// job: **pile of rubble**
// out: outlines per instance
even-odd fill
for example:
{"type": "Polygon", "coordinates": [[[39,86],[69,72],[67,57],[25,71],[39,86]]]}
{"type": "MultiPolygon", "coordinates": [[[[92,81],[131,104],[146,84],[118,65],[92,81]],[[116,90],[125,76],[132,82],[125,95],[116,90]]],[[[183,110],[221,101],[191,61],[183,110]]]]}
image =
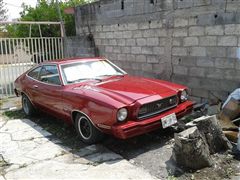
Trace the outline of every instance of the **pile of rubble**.
{"type": "Polygon", "coordinates": [[[182,167],[195,170],[201,169],[205,167],[209,167],[214,165],[214,161],[212,155],[219,153],[229,152],[233,153],[236,148],[236,152],[240,154],[240,139],[239,134],[240,110],[240,89],[233,92],[228,98],[221,108],[220,112],[215,115],[209,116],[203,116],[194,120],[190,122],[185,125],[185,130],[179,133],[176,133],[174,137],[175,139],[175,144],[174,144],[172,157],[175,162],[182,167]]]}

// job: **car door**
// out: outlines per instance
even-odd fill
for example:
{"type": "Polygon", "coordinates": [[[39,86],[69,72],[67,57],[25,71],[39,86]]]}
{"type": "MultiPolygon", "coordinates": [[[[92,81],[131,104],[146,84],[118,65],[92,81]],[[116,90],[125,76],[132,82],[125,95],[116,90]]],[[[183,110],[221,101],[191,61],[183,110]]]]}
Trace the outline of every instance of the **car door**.
{"type": "Polygon", "coordinates": [[[38,95],[35,99],[44,111],[46,111],[49,113],[53,114],[54,116],[63,114],[62,113],[62,93],[63,87],[61,82],[57,65],[51,65],[43,65],[41,70],[39,74],[38,82],[37,83],[33,85],[38,95]]]}
{"type": "Polygon", "coordinates": [[[27,79],[28,80],[24,81],[24,87],[25,87],[24,91],[25,93],[29,98],[33,104],[37,107],[39,106],[38,99],[37,101],[38,97],[38,89],[37,91],[36,86],[40,86],[38,85],[39,81],[38,83],[39,74],[41,70],[42,66],[39,66],[35,68],[28,73],[26,77],[27,79]]]}

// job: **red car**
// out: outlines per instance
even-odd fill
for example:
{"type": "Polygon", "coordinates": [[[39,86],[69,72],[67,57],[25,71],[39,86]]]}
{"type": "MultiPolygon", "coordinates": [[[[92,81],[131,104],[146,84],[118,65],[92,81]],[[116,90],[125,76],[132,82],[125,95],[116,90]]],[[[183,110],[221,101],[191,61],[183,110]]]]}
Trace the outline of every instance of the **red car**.
{"type": "Polygon", "coordinates": [[[102,138],[104,133],[111,134],[119,138],[124,139],[149,132],[159,128],[166,128],[176,123],[178,119],[191,112],[194,104],[188,98],[187,88],[184,86],[160,80],[130,76],[124,71],[105,58],[76,58],[72,59],[67,59],[44,62],[34,67],[17,78],[15,82],[15,92],[17,96],[22,95],[22,105],[25,113],[30,116],[38,109],[64,120],[68,123],[75,125],[76,129],[80,136],[83,142],[91,144],[97,142],[102,138]]]}

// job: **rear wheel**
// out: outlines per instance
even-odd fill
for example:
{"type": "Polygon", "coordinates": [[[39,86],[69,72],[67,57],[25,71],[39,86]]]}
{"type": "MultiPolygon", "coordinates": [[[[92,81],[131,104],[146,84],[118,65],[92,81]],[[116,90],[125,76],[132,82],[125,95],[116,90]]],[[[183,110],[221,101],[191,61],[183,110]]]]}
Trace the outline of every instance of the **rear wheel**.
{"type": "Polygon", "coordinates": [[[23,94],[22,97],[22,107],[24,112],[27,116],[31,116],[34,115],[35,111],[35,109],[32,104],[28,97],[27,96],[23,94]]]}
{"type": "Polygon", "coordinates": [[[98,130],[92,123],[89,119],[89,118],[84,115],[78,113],[75,119],[75,126],[78,134],[83,142],[89,144],[93,144],[98,142],[102,140],[104,136],[103,133],[98,130]]]}

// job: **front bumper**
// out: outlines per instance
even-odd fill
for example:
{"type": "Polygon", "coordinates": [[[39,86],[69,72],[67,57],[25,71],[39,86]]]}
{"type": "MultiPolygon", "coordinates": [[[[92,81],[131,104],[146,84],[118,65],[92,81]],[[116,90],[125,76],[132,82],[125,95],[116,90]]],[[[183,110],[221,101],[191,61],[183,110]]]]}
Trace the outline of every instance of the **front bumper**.
{"type": "Polygon", "coordinates": [[[120,124],[112,126],[112,134],[116,137],[121,139],[125,139],[150,132],[154,130],[158,129],[162,127],[161,122],[161,118],[162,118],[170,114],[175,113],[177,117],[177,119],[179,119],[187,114],[191,113],[191,112],[193,108],[193,104],[191,101],[187,101],[185,102],[180,104],[176,107],[160,114],[157,116],[156,116],[142,120],[136,121],[130,120],[123,124],[120,124]]]}

